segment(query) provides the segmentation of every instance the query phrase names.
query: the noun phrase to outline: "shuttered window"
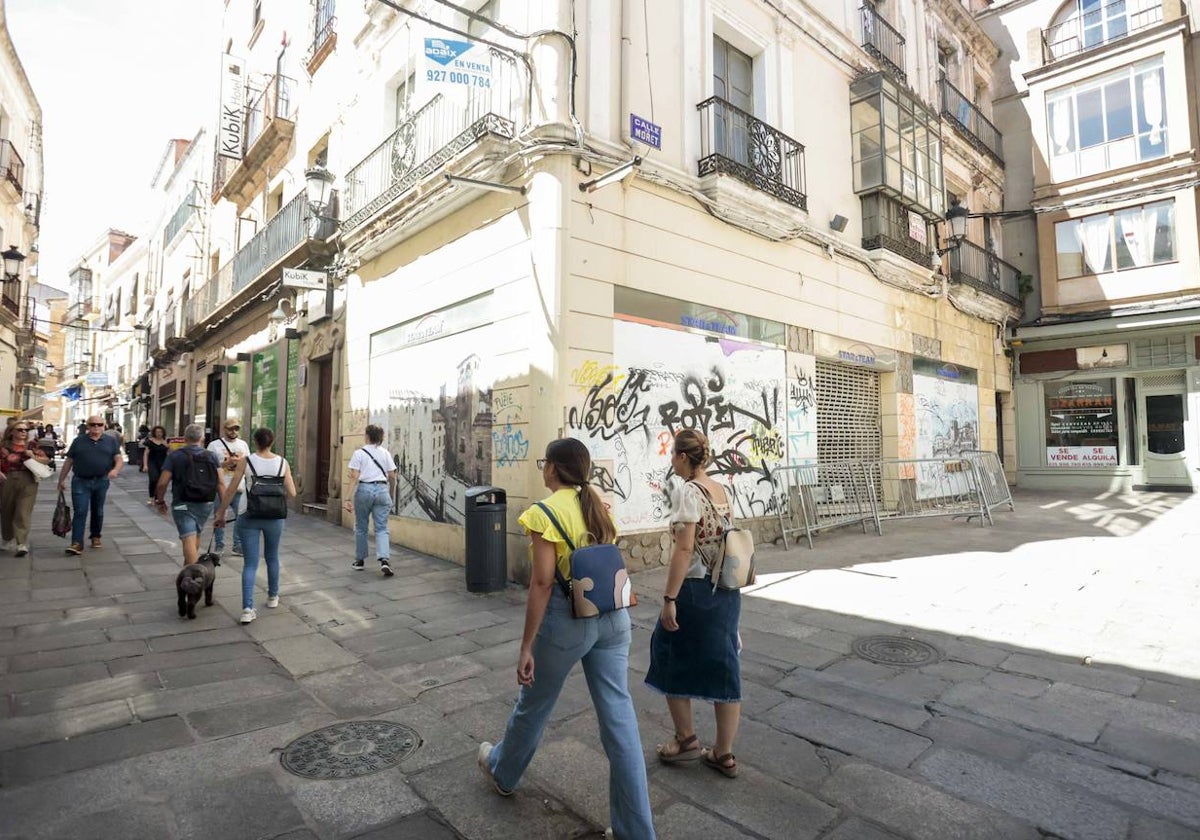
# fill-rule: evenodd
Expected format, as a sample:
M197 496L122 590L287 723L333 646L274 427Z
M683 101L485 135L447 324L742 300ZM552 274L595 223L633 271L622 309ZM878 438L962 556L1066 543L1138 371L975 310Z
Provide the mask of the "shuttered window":
M880 387L879 374L875 371L817 360L816 367L818 457L821 462L845 460L878 460L881 456Z

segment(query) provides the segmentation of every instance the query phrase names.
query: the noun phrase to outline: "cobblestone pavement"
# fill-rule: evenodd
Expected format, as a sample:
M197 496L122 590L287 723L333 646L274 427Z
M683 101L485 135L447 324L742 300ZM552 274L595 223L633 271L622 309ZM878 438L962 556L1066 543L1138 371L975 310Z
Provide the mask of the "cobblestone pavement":
M104 547L72 558L49 532L53 486L42 487L31 557L0 556L0 838L51 838L536 838L599 837L607 822L607 772L582 674L570 678L531 771L512 800L494 796L475 767L476 743L499 734L516 693L514 671L525 593L516 587L491 595L466 594L461 567L401 550L394 552L394 579L349 569L353 534L308 516L288 519L281 606L260 610L257 622L238 626L240 557L226 557L216 585L217 602L191 621L176 618L173 585L178 553L173 527L144 506L141 477L129 471L110 493ZM652 800L660 838L815 838L847 840L1063 837L1140 840L1200 837L1200 563L1200 497L1148 494L1091 496L1018 493L1016 513L999 512L995 528L944 520L887 524L883 538L848 530L820 535L815 548L761 549L761 584L743 600L745 712L737 747L742 776L730 781L701 766L667 767L648 760ZM281 765L280 751L299 736L343 720L399 722L417 733L410 755L394 768L356 778L315 780L291 774ZM663 572L639 573L631 677L647 755L671 732L664 704L641 685ZM870 661L879 654L932 658L906 666ZM711 713L697 716L702 740L713 736ZM861 642L875 635L903 636L905 644Z

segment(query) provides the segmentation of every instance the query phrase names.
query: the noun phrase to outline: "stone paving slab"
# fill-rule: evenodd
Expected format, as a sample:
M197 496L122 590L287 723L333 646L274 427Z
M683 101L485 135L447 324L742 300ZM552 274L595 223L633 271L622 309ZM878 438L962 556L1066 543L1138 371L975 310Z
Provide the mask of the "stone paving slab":
M302 691L292 691L286 693L225 704L218 707L191 712L186 715L187 722L202 738L218 738L272 727L287 722L327 713L326 709L308 694Z
M147 646L144 641L135 641L112 642L72 647L56 650L30 652L9 657L9 667L12 672L41 670L49 668L55 668L137 655L146 652Z
M272 837L285 831L304 827L304 818L290 798L286 796L270 773L252 772L235 776L228 774L214 778L196 778L171 795L168 802L176 817L180 838L215 838Z
M838 769L820 789L822 796L857 813L869 815L872 820L905 837L920 840L1035 840L1041 836L1034 826L1000 812L967 802L923 784L866 764L848 763Z
M194 739L185 723L177 717L167 717L162 719L85 734L73 738L21 748L0 753L0 786L14 787L44 778L107 763L139 754L164 750L192 743Z
M955 795L988 805L1025 819L1043 829L1063 837L1093 840L1123 840L1130 830L1131 819L1128 813L1098 798L1087 796L1066 785L1043 778L1034 778L971 754L947 750L936 750L919 763L922 776Z
M266 674L183 688L167 689L135 696L128 701L140 719L144 720L196 711L256 698L284 694L291 690L292 682L288 678L275 674Z
M799 698L786 701L771 709L764 717L767 723L817 744L827 746L839 751L865 757L886 767L905 768L932 745L928 739L893 727L864 719L854 714Z
M307 676L300 679L300 684L314 697L341 717L348 718L371 717L413 702L415 697L365 664L359 664Z
M295 678L318 672L331 670L355 664L359 661L359 657L349 652L325 637L315 633L273 640L262 643L263 648L285 668Z
M134 717L126 699L95 704L91 706L56 711L38 715L23 716L0 720L0 755L3 751L45 742L77 737L90 732L123 726L132 722Z
M184 668L247 657L259 657L263 655L256 645L244 640L239 642L207 646L175 651L159 652L147 652L142 655L112 660L108 661L108 669L114 676L124 673L140 672Z
M16 693L13 698L13 710L16 715L37 715L124 698L161 688L162 684L155 674L128 674L119 676L61 686Z

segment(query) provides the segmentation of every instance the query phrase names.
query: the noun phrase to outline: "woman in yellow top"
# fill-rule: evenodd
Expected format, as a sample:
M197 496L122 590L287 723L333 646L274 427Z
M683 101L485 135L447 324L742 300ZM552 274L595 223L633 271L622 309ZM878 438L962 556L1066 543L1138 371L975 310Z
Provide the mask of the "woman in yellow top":
M569 598L556 582L555 569L570 581L569 547L543 510L534 504L518 518L531 537L532 573L517 673L521 691L500 743L481 743L477 763L500 795L511 796L534 754L564 682L576 663L581 662L598 718L601 739L610 764L610 815L614 837L623 840L649 840L655 837L649 800L646 772L635 709L627 685L631 624L627 609L586 618L573 618ZM596 490L590 486L591 460L587 446L575 439L552 440L538 464L551 495L543 500L577 545L616 542L616 528Z

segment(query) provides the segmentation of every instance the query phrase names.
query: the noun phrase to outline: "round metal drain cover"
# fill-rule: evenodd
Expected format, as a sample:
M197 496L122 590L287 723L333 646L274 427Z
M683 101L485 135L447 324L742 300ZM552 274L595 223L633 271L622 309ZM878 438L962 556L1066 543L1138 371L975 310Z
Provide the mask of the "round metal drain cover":
M859 638L852 643L852 650L855 655L866 660L885 665L918 667L934 663L940 660L941 654L935 647L923 641L897 636L878 635Z
M402 724L386 721L352 721L331 726L304 735L291 742L283 751L280 758L282 766L292 774L315 779L344 779L372 774L393 767L412 755L422 742L415 730Z

